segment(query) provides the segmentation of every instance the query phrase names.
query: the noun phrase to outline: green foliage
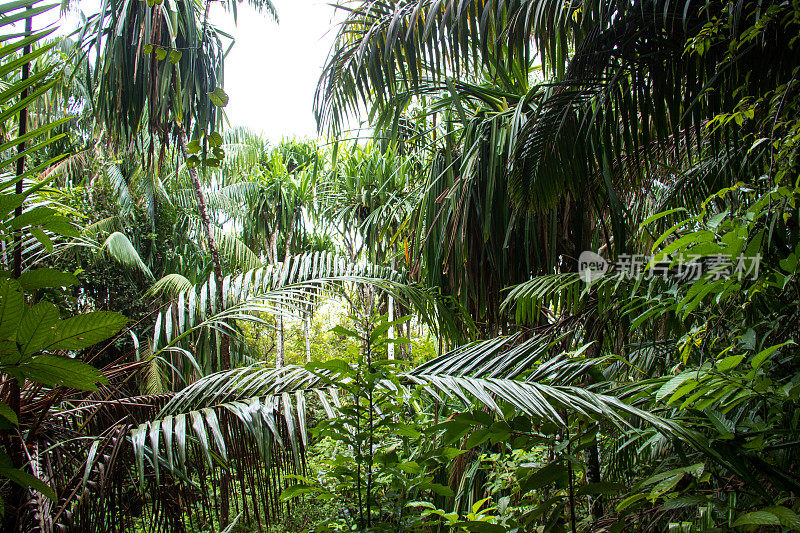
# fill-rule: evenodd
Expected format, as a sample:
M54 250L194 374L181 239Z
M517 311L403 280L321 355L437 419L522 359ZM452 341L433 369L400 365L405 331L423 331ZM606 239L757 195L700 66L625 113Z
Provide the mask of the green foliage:
M64 387L89 391L97 389L97 383L106 383L106 379L98 370L74 357L74 352L92 346L113 336L127 323L127 319L118 313L98 311L61 319L61 311L50 301L37 301L35 296L49 289L58 289L76 284L78 280L74 275L48 268L26 270L17 280L7 270L0 271L0 373L22 385L27 381L51 387ZM52 225L53 214L32 208L15 217L10 209L0 214L6 228L10 227L17 231L29 225L33 227L48 226L48 240L72 236L72 231L57 231L69 223L60 219L56 229ZM30 487L55 500L56 496L52 489L35 477L23 470L24 464L15 464L5 450L0 455L0 473L8 479L25 487ZM0 401L3 429L19 426L18 414ZM34 186L23 193L18 205L13 195L6 192L0 193L0 204L22 206L24 199L37 192ZM11 249L13 233L2 229L0 237Z
M387 333L389 328L407 320L388 321L385 314L375 320L354 318L358 332L338 325L334 331L356 341L360 349L354 364L337 359L309 364L307 368L320 378L319 386L336 388L335 410L328 406L330 418L320 421L312 432L324 457L320 466L325 475L318 478L297 478L298 482L284 490L280 498L287 500L306 495L318 500L334 502L340 511L328 520L316 523L313 531L357 530L361 531L412 530L415 518L408 513L408 503L427 494L453 495L448 487L434 482L434 474L440 467L443 456L425 444L426 438L423 425L425 414L419 411L419 396L411 393L402 386L397 373L398 361L390 361L383 358L389 343L403 343L404 339L390 339Z
M281 518L285 530L430 531L798 530L800 375L798 344L800 244L798 4L790 2L616 1L366 0L350 3L318 90L316 111L321 124L339 128L366 104L375 138L372 142L282 142L274 147L250 131L222 129L228 97L222 85L225 35L209 20L202 2L111 2L89 18L73 44L44 42L54 30L0 35L0 241L3 263L0 275L1 475L32 490L3 492L49 528L152 529L245 530ZM615 266L588 283L577 273L577 258L588 249ZM0 28L48 9L22 0L0 7ZM619 266L629 256L648 255L640 275L623 276ZM110 309L130 312L134 331L101 350L128 322ZM22 135L17 116L29 109L35 128ZM325 312L329 300L349 309L352 318Z
M47 123L23 133L19 126L16 131L9 125L18 117L24 117L28 105L47 94L55 84L52 69L45 69L29 77L25 65L52 49L55 43L46 44L42 41L53 31L49 29L30 35L7 34L0 37L2 44L0 78L4 79L3 106L19 95L19 102L3 108L0 118L0 129L9 134L0 149L5 157L0 164L0 238L5 258L0 274L0 372L3 376L3 399L14 407L0 401L0 424L5 433L0 458L0 474L12 482L39 492L55 502L58 498L52 487L28 471L32 467L21 452L26 434L21 422L20 389L29 381L40 387L97 390L97 383L106 384L107 380L97 369L81 361L75 353L114 336L128 322L123 316L112 312L93 312L61 319L62 310L46 299L48 295L78 283L75 275L55 269L22 265L37 246L24 245L25 235L31 235L47 254L52 253L55 244L80 235L79 229L66 217L47 203L47 179L38 179L38 173L62 157L52 158L40 166L33 165L21 173L26 157L32 158L60 136L51 136L51 130L63 121ZM0 8L0 26L7 30L14 21L44 13L53 6L36 6L37 1L12 2ZM34 416L44 416L44 412L33 411ZM12 178L11 171L16 165L16 173ZM18 507L21 499L12 503Z

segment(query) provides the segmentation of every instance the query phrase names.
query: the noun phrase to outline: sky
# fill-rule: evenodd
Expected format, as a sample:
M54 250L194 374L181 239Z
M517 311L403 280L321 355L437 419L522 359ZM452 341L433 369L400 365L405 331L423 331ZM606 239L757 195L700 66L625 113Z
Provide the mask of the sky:
M273 0L278 12L279 24L257 13L245 4L239 4L237 23L217 5L211 13L213 20L220 28L234 36L236 41L226 60L224 87L230 99L226 112L232 126L245 126L262 133L274 143L285 137L316 137L316 126L312 108L315 89L335 36L334 9L324 0Z
M224 87L230 99L225 111L231 126L244 126L262 134L275 144L283 137L309 138L318 136L312 108L316 85L335 38L334 10L326 0L273 0L279 16L279 24L267 16L258 13L244 3L238 4L236 21L217 4L211 4L210 21L235 38L235 43L226 59ZM74 14L68 14L60 21L64 35L77 25L78 17ZM99 0L80 0L78 7L88 13L98 10Z

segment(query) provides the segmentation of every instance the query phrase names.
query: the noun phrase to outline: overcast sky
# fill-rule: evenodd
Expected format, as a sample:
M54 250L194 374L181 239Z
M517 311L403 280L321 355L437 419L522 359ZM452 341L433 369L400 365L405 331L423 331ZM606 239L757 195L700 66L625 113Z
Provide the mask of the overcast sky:
M273 0L280 19L278 24L256 13L244 4L239 5L237 24L233 24L232 18L218 7L212 14L214 22L236 38L236 43L226 60L225 87L230 99L226 112L232 125L242 125L261 132L273 141L278 141L282 137L316 137L316 128L312 108L314 94L318 79L335 37L333 26L334 9L325 0Z
M326 0L273 0L280 19L277 25L269 16L260 15L243 3L238 6L237 22L218 5L212 4L211 21L235 39L235 43L226 60L224 87L230 99L226 110L231 126L246 126L261 133L275 143L283 137L316 137L316 126L312 109L314 94L318 79L335 37L334 20L335 11ZM70 14L61 19L63 33L67 33L79 23L76 15ZM77 6L87 13L97 11L99 4L98 0L81 0Z

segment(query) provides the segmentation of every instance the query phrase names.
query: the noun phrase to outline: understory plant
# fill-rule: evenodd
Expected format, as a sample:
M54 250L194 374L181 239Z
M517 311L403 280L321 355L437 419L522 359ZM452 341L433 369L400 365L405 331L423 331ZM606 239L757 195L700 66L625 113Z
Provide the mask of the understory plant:
M409 317L391 321L383 315L369 318L354 318L355 330L337 326L334 331L356 341L361 348L354 365L339 359L310 364L305 368L320 378L318 387L330 390L333 406L324 394L319 395L328 417L320 421L313 431L317 443L311 453L318 453L322 456L319 476L296 476L298 483L287 488L280 497L285 500L301 497L333 502L338 511L336 515L315 525L314 531L412 531L418 520L408 505L412 501L431 494L452 495L450 488L434 481L435 473L447 460L443 450L434 450L426 441L431 435L425 430L428 417L421 406L425 403L419 393L401 382L399 370L402 361L386 359L387 346L407 342L405 338L390 338L388 329L407 321Z

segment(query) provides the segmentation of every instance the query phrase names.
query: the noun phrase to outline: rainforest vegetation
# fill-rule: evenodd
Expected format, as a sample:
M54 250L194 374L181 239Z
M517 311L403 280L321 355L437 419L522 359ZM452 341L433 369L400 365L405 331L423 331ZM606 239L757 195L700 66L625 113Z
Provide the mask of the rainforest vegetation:
M225 60L232 38L219 28L219 17L237 18L238 0L126 0L102 0L85 13L75 32L59 27L59 11L82 9L82 3L6 0L0 6L0 485L3 531L282 532L318 531L523 532L800 531L800 2L785 0L339 0L334 43L315 92L318 138L272 141L226 120ZM280 23L280 2L245 0L263 18L264 32Z

